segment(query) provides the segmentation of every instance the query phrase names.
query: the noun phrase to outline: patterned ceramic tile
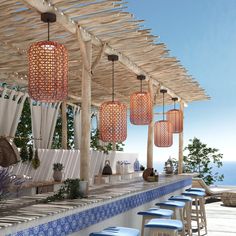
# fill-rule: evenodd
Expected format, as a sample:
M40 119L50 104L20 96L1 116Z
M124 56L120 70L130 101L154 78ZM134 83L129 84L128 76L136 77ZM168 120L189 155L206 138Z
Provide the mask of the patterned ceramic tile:
M175 191L191 184L192 180L190 179L186 179L151 190L133 195L116 201L99 206L68 216L60 218L60 219L26 229L13 234L9 234L6 236L59 236L68 235L71 233L79 231L92 225L100 222L109 218L117 215L156 199L160 197Z

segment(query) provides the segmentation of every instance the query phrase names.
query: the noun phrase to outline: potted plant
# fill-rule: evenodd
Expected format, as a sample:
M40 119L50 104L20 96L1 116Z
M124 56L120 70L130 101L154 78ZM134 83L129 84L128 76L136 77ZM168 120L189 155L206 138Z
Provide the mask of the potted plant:
M53 175L53 177L56 182L61 182L62 178L62 174L63 164L61 163L54 163L53 166L53 172L54 170Z

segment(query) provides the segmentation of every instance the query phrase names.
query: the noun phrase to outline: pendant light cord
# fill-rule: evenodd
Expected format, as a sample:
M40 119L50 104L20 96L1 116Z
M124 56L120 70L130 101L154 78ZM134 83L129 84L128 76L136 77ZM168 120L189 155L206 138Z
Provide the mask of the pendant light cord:
M50 21L48 20L47 24L48 22L48 41L50 41Z
M140 81L140 90L142 93L142 78Z
M114 60L112 60L112 100L114 103L114 94L115 96L114 91Z
M164 91L163 93L163 121L164 119Z

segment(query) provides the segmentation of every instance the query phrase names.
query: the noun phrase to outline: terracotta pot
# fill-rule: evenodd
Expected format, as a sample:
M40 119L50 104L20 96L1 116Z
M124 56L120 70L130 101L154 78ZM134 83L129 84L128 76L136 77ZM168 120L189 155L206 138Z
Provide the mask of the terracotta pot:
M55 171L54 170L53 175L54 181L59 182L61 182L62 178L62 171L57 171L59 170Z

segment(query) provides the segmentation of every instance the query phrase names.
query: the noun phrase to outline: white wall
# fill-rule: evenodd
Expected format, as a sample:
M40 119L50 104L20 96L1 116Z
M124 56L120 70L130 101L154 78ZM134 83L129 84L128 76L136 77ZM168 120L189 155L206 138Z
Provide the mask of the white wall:
M31 164L19 162L12 167L12 172L15 174L20 176L25 175L32 177L32 181L41 181L52 180L53 168L53 163L59 162L64 164L64 168L63 173L63 179L70 178L80 178L80 150L67 150L45 149L39 149L38 152L40 161L40 165L38 169L34 170ZM91 150L90 175L90 179L92 180L94 175L97 175L102 172L103 167L106 159L110 160L111 165L114 173L115 173L115 165L118 160L123 161L127 160L131 163L130 166L131 170L133 168L133 164L135 160L138 156L138 154L133 153L115 152L111 152L107 155L102 152L95 151Z

